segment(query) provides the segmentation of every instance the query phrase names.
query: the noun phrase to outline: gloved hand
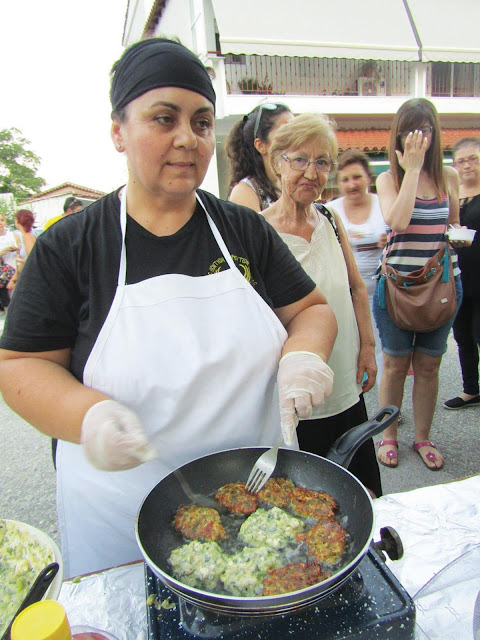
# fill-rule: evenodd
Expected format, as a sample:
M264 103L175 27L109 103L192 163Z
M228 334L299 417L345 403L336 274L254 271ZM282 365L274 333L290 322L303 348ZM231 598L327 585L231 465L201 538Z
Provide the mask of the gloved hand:
M292 445L294 441L294 435L299 419L309 419L312 415L312 408L321 405L326 397L332 393L334 373L321 357L313 353L305 351L295 351L286 354L280 360L277 378L280 403L281 426L284 440L287 445Z
M151 461L157 457L157 451L149 445L139 417L127 407L113 400L104 400L92 406L86 413L82 423L81 441L87 457L92 464L99 469L109 471L131 469L145 462Z

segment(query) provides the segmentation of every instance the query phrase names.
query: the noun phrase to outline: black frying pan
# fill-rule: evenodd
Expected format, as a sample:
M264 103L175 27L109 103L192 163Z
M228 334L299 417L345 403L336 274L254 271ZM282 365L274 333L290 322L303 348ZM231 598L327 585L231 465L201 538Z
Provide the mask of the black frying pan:
M345 565L325 581L304 589L282 595L255 597L242 597L211 593L184 584L171 576L168 558L172 550L186 542L172 525L174 515L181 504L192 503L182 486L187 482L192 492L210 497L223 485L231 482L246 481L253 465L266 448L254 447L222 451L191 461L159 482L145 499L139 511L136 524L136 537L144 559L155 575L175 593L189 602L209 610L229 615L263 616L282 613L302 608L323 597L335 589L350 576L367 552L373 533L373 510L371 498L361 483L345 468L360 445L392 423L398 415L397 407L389 406L384 408L371 420L350 430L336 441L328 455L328 459L304 452L280 449L274 475L288 477L296 484L312 489L325 491L335 498L339 506L339 516L346 519L344 525L352 539Z

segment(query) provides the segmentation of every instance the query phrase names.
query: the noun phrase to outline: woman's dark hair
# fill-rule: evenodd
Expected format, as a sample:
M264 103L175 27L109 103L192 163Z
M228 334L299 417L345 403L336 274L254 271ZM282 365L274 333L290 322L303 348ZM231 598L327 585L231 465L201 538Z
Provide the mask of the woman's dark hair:
M24 228L27 233L31 231L34 223L34 214L30 210L24 209L20 209L15 214L15 220Z
M425 155L424 168L433 181L437 198L441 199L446 192L447 188L443 165L443 154L441 140L441 129L438 114L433 104L425 98L414 98L403 103L395 115L392 123L389 147L389 157L390 167L396 188L399 191L405 173L398 161L396 150L403 152L402 143L402 135L420 128L427 120L433 128L431 143Z
M339 172L348 166L355 164L359 164L362 166L370 180L372 182L373 176L368 157L366 154L359 150L350 149L343 152L339 157L337 164L337 171Z
M275 187L268 178L262 156L254 146L254 139L258 138L267 143L269 133L275 125L278 117L285 112L291 113L289 106L279 103L269 105L276 108L265 108L265 103L258 106L234 125L225 143L226 152L230 162L230 176L229 191L245 177L252 178L267 197L274 201L278 199L278 194ZM261 109L258 125L256 125L259 109Z

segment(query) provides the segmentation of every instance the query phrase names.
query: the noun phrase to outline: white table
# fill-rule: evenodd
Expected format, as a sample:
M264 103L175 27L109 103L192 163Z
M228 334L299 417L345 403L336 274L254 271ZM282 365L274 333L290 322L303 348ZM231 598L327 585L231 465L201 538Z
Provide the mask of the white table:
M375 541L379 539L379 528L392 525L401 537L404 548L404 557L398 561L387 560L387 564L414 600L417 612L417 640L451 640L473 640L473 614L475 601L480 588L480 474L468 479L397 494L390 494L374 501L375 515ZM461 557L455 564L449 564Z
M417 627L416 640L473 640L472 623L474 603L480 588L480 475L464 480L385 496L374 501L375 521L375 540L380 540L379 531L383 526L393 526L402 538L405 556L399 561L386 560L389 567L415 601L417 610ZM66 609L71 625L87 624L110 632L122 640L146 640L146 610L143 562L116 568L82 578L78 585L69 580L63 584L59 599ZM464 564L458 563L453 568L442 571L448 564L464 555Z

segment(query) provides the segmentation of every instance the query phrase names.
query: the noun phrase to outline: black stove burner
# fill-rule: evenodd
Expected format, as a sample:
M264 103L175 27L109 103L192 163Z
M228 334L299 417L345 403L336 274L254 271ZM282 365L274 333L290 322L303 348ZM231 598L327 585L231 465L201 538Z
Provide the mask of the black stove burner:
M146 583L147 595L157 595L160 602L166 599L176 603L176 609L158 611L154 606L147 606L148 640L174 640L198 638L221 638L225 640L251 640L256 637L265 640L293 637L297 640L385 640L414 640L415 610L413 601L375 551L371 547L354 574L334 592L306 608L296 612L271 617L231 617L203 610L177 597L146 567Z

